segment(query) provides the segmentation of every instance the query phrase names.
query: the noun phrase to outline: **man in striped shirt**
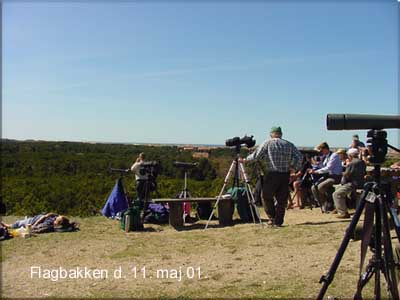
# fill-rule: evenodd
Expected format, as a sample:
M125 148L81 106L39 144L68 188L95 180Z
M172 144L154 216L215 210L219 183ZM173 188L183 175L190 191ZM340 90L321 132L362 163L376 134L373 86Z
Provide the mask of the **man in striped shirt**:
M301 166L302 159L302 155L296 147L289 141L282 139L282 131L280 127L272 127L270 134L270 139L266 140L263 144L259 145L257 149L246 158L241 160L242 162L265 159L266 163L266 174L264 178L263 191L263 205L272 225L279 226L283 224L289 193L289 185L290 169L298 170ZM275 205L274 196L277 200Z

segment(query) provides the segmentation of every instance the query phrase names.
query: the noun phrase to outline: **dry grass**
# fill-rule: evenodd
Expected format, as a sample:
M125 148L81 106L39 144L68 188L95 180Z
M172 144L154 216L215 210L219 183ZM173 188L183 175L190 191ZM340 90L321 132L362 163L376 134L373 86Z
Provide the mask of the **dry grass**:
M322 215L318 209L288 211L283 229L251 224L238 224L234 226L221 228L216 225L204 231L202 226L195 225L182 231L177 231L167 226L147 225L148 231L144 232L126 233L120 230L118 222L100 217L77 219L81 224L81 231L73 233L56 233L44 234L28 239L17 238L2 242L2 292L4 297L54 297L107 298L130 297L141 298L150 297L154 298L201 297L219 298L228 297L242 298L249 297L272 298L315 298L321 286L318 282L322 274L326 273L333 259L349 221L339 220L329 215ZM342 297L352 297L356 284L358 269L360 242L351 242L340 266L337 274L327 294ZM61 279L55 282L43 279L30 278L30 266L40 266L47 269L84 267L110 270L108 279ZM201 279L164 279L156 278L156 269L179 269L181 266L185 271L188 267L201 268ZM134 265L139 269L146 265L147 279L141 278L141 272L135 280L131 270ZM121 265L125 278L114 279L111 272ZM5 221L11 221L16 218L8 217ZM369 287L366 295L371 296Z

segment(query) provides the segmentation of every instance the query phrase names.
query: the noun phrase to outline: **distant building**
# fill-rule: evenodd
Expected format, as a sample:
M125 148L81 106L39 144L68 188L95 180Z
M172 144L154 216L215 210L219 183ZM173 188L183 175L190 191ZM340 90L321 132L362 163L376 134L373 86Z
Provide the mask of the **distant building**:
M209 158L210 153L206 152L194 152L192 155L193 158Z
M209 158L211 151L211 150L213 147L202 146L198 146L186 145L181 148L184 151L189 151L193 152L192 157L195 158Z
M195 147L191 147L187 146L182 148L184 149L182 150L187 151L194 151L195 149Z

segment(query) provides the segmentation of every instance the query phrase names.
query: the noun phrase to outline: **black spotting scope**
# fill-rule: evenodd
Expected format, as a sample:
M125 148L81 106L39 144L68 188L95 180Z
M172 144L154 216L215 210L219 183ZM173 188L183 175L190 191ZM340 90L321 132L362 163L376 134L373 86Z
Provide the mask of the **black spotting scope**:
M112 172L127 173L131 170L129 169L124 169L114 168L110 168L111 173Z
M400 129L400 115L378 115L356 114L327 114L326 123L327 121L327 130L347 130L370 129L378 129L395 128Z
M176 161L175 162L174 160L173 165L178 168L188 169L196 167L199 164L197 163L191 163Z
M227 139L225 143L226 146L231 147L235 146L238 147L242 145L246 145L248 148L252 148L255 145L256 141L257 140L253 139L253 135L249 136L245 135L245 136L241 138L239 137L234 137L230 139Z

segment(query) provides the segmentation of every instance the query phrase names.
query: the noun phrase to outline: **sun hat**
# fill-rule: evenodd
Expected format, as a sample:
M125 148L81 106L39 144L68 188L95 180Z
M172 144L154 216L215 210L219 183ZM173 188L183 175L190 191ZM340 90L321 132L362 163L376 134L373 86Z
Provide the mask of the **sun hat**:
M346 150L342 148L339 149L335 152L338 154L346 154Z

